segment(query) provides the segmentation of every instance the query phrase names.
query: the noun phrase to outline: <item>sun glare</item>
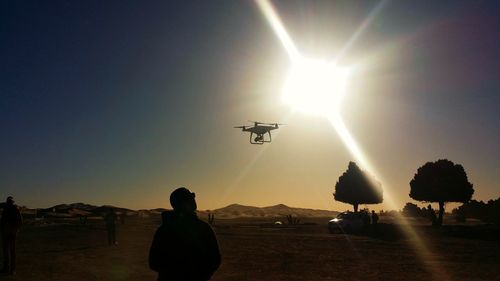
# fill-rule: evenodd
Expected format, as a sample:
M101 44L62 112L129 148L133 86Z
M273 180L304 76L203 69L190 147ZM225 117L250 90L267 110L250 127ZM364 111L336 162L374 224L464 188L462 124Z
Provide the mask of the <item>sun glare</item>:
M349 73L349 69L338 67L335 63L319 60L301 58L292 61L292 65L287 78L283 87L283 101L291 106L296 110L310 114L319 115L330 117L336 114L343 96L345 95L345 90Z
M374 168L370 165L359 147L345 125L340 113L341 102L346 92L346 87L350 69L339 68L336 64L325 61L306 59L301 56L287 32L274 8L269 0L255 0L258 6L273 29L289 56L292 63L287 79L284 84L282 97L284 101L296 110L326 117L338 133L342 140L361 166L366 170L377 176ZM414 239L413 244L417 252L438 280L447 280L447 274L437 262L427 262L433 257L425 242L417 234L413 228L403 216L397 216L397 220L402 222L404 232L410 237ZM338 56L342 56L359 36L364 31L386 1L382 1L370 14L360 27L354 34L344 49ZM389 207L395 209L396 204L389 192L383 192Z

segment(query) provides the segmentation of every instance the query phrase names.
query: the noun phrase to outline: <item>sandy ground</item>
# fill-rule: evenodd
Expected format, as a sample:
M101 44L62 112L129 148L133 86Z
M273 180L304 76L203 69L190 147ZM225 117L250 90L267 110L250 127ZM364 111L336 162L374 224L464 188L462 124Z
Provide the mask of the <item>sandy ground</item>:
M350 235L328 233L324 219L316 219L316 225L286 226L279 228L263 224L259 221L245 220L218 221L215 227L224 261L212 280L389 280L500 280L500 241L496 237L498 231L484 235L475 235L476 230L469 228L449 228L437 229L425 226L417 226L418 239L408 237L395 230L393 225L382 225L377 233ZM118 246L107 246L105 227L100 221L91 221L86 225L80 225L76 221L43 226L28 225L23 228L18 241L18 266L17 275L13 277L0 276L0 280L83 280L155 280L156 274L148 269L147 256L152 237L159 221L152 219L130 219L118 227ZM428 251L416 247L419 239L424 241Z

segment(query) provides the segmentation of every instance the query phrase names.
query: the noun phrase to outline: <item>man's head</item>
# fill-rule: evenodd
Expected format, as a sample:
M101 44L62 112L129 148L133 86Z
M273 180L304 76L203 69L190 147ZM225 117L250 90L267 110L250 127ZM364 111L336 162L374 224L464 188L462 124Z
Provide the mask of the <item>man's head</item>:
M12 196L8 196L6 200L6 203L9 205L13 205L14 203L15 202L13 197Z
M170 203L174 210L182 212L193 212L197 209L197 205L195 199L195 193L190 192L187 188L183 187L180 187L173 191L170 196Z

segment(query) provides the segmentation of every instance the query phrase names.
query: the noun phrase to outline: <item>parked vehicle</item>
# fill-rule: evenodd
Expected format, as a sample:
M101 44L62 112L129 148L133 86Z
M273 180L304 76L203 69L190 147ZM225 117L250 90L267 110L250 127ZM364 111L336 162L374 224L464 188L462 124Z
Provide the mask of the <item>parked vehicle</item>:
M328 226L330 233L340 232L343 233L354 232L362 230L370 225L370 216L365 212L352 212L349 211L338 214L337 217L329 221Z

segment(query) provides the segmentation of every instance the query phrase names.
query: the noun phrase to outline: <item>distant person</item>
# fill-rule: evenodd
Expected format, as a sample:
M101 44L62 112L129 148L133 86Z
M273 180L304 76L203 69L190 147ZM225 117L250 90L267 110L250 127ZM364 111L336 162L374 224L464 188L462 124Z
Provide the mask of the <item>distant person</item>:
M104 218L105 220L106 227L108 239L108 244L111 245L116 245L118 244L116 240L116 222L118 218L114 210L115 209L110 209L109 211Z
M173 281L187 280L192 281L204 281L209 280L221 264L221 258L218 245L215 234L209 224L199 219L196 214L197 205L195 199L195 194L190 192L187 188L181 187L172 192L170 196L170 203L174 211L167 211L162 213L162 223L155 233L150 250L149 257L149 264L150 268L158 273L158 281L162 281L166 280Z
M368 210L365 209L365 210L360 211L360 213L362 217L364 227L368 227L370 224L371 219L370 218L370 214L369 216Z
M430 204L429 204L427 208L429 215L429 217L432 223L432 226L437 226L437 219L436 214L434 210Z
M377 225L378 223L379 217L374 210L372 210L371 215L371 220L373 225Z
M0 228L2 237L3 257L3 267L1 271L4 274L15 275L16 265L16 240L18 232L22 224L22 217L20 212L12 196L8 196L5 203L0 203L0 208L3 208L2 216L0 222Z
M87 222L87 216L85 215L79 215L78 218L79 216L79 220L81 224L86 224Z

